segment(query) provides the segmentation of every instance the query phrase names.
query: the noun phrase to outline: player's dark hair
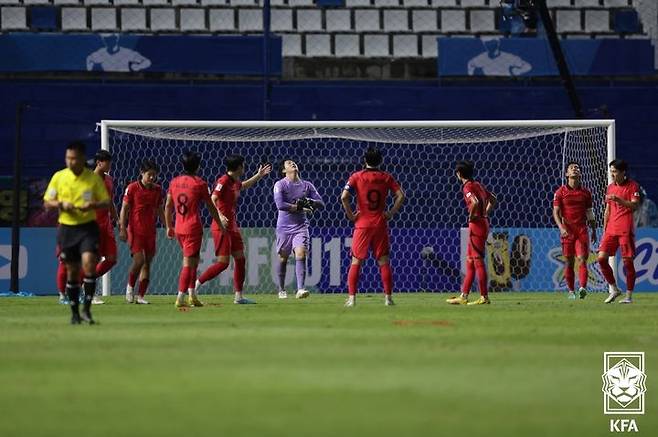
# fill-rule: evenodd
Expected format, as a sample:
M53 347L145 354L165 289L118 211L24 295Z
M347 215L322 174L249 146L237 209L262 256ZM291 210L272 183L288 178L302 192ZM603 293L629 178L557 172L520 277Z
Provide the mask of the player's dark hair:
M279 174L284 173L285 169L285 162L288 161L293 161L294 163L294 160L290 158L285 158L281 160L279 164Z
M467 179L472 179L474 174L474 163L466 160L462 160L457 162L455 169L456 172L459 173L462 178Z
M240 166L244 165L245 160L243 156L239 155L230 155L225 159L225 163L227 171L237 171Z
M96 163L100 161L104 162L113 160L112 159L112 155L109 151L101 149L97 151L94 157L94 160Z
M572 160L573 161L569 161L566 163L565 170L569 168L568 167L572 165L576 165L580 167L580 163Z
M373 147L369 147L364 154L364 158L367 165L371 167L376 167L380 166L383 160L383 156L379 149Z
M627 172L628 168L628 163L625 161L621 159L615 159L609 163L609 166L614 168L619 171L623 172Z
M159 171L159 167L153 160L147 159L142 162L142 163L140 167L140 173L144 173L150 171L155 171L157 174Z
M85 155L86 153L86 144L81 141L73 141L67 145L66 150L71 150L75 151L80 154Z
M200 155L195 152L191 151L184 151L181 159L182 165L183 163L184 172L188 174L195 174L200 166L201 160Z

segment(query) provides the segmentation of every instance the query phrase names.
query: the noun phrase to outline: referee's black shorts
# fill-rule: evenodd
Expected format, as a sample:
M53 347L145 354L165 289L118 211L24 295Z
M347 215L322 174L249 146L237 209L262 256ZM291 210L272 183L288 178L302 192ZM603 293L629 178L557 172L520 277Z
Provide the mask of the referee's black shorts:
M64 262L80 262L82 253L89 252L97 253L99 245L99 236L100 232L96 220L80 225L68 225L60 224L58 228L57 241L60 248L60 259Z

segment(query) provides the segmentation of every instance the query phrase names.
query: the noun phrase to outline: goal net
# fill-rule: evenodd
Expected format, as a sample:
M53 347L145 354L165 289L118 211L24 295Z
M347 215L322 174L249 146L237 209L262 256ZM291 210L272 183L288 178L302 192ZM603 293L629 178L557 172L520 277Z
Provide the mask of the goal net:
M273 185L282 175L277 172L279 162L285 158L297 161L303 178L314 183L327 206L310 217L311 248L308 257L307 289L317 292L344 292L350 259L351 223L345 218L338 198L350 174L362 168L364 150L374 145L384 153L383 169L393 174L408 196L399 214L390 222L391 254L395 291L458 291L463 271L467 218L460 186L454 174L455 162L464 159L475 161L477 179L498 196L499 204L492 215L486 259L491 291L545 291L565 288L559 234L552 220L552 199L554 191L564 182L565 166L571 159L581 163L584 184L593 193L595 217L601 226L607 177L607 163L614 155L614 122L603 120L559 121L386 122L235 122L101 121L102 146L113 154L112 174L116 189L114 201L119 207L125 187L138 178L140 162L153 158L160 167L159 182L166 191L170 180L181 172L180 157L185 149L198 152L203 157L199 175L211 185L225 172L224 160L230 153L245 156L246 178L255 173L260 162L272 162L274 172L240 195L237 218L243 234L247 262L246 293L275 292L277 255L274 246L277 211L273 198ZM166 239L162 228L158 230L157 253L151 269L150 288L152 294L175 294L182 253L176 241ZM104 280L104 294L123 294L131 258L126 244L121 243L118 264ZM382 290L376 261L368 260L362 270L359 291ZM203 288L206 293L232 293L232 266ZM589 256L589 289L606 289L593 252ZM214 259L211 235L206 228L199 269L201 273ZM293 287L295 268L289 268L286 283ZM208 229L211 217L203 210L203 219Z

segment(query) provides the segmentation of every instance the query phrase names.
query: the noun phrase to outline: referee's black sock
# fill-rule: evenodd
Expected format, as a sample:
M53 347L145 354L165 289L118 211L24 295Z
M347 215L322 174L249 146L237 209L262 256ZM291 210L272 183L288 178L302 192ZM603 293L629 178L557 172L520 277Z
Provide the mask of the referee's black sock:
M96 278L91 276L85 276L84 281L83 279L84 285L84 298L83 311L85 315L91 317L90 310L93 298L95 293L96 283Z
M66 286L66 292L68 296L73 317L75 318L79 318L79 303L80 287L78 283L67 281Z

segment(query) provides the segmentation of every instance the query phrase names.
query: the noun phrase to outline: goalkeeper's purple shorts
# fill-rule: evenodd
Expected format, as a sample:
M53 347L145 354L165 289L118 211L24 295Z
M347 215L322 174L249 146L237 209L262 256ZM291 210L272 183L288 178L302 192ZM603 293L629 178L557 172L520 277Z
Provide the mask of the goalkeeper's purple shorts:
M291 251L299 247L303 247L308 252L310 239L308 229L303 229L292 232L288 232L277 229L276 232L276 243L277 253L284 255L289 255Z

